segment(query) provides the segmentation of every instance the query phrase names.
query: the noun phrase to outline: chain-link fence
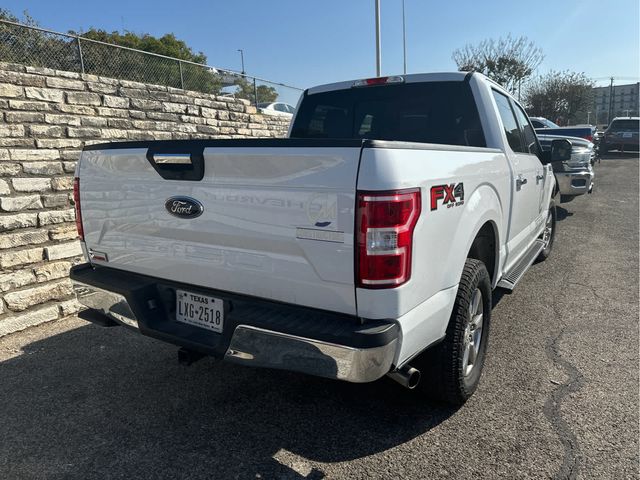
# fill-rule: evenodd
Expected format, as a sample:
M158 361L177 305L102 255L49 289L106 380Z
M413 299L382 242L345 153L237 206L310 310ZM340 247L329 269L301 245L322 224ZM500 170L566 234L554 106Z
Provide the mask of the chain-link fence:
M222 95L233 96L249 100L254 104L262 104L280 102L295 106L303 89L205 65L80 37L7 21L0 20L0 61L90 74ZM276 112L283 107L278 106Z

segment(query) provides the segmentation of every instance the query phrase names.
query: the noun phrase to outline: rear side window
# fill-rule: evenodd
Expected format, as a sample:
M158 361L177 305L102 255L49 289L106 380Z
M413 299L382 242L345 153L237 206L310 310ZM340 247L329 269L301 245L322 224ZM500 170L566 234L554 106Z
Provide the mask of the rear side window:
M610 131L628 131L637 132L640 128L640 120L626 119L624 120L617 120L613 121L610 127Z
M427 82L392 85L361 87L308 95L302 101L291 132L292 138L336 138L389 140L482 147L487 146L474 99L468 82Z
M508 97L494 90L492 90L493 95L497 105L498 111L502 121L507 140L511 148L514 152L518 152L525 153L526 151L523 146L522 139L513 111L512 111Z

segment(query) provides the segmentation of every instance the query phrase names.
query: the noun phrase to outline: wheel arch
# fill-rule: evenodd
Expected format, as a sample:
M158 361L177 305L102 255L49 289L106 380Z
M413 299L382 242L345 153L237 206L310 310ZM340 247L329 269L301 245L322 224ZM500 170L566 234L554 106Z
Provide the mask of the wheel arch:
M497 273L499 270L499 237L496 223L492 220L488 220L479 228L474 237L466 257L476 259L482 261L485 265L489 274L492 287L497 283Z
M455 236L457 240L451 250L450 263L454 268L452 272L456 277L456 282L461 276L466 259L470 258L470 254L479 235L484 238L488 236L493 242L493 247L489 255L483 258L490 258L491 265L486 265L491 277L492 287L495 287L500 276L501 260L501 246L504 241L503 228L503 209L498 195L492 187L485 184L478 188L470 198L464 213L460 220Z

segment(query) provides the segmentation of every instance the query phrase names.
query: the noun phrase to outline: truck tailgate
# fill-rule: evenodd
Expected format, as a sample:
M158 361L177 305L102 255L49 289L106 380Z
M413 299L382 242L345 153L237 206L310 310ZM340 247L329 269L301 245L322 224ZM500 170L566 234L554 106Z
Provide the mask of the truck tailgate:
M227 140L164 142L138 142L91 146L83 152L78 171L86 247L95 254L92 261L97 264L169 280L279 301L351 314L356 314L354 279L354 210L356 181L361 150L360 141L281 140ZM187 197L201 204L203 211L198 217L179 217L170 212L174 197ZM172 157L190 159L192 166L164 164L162 159ZM178 175L174 172L194 169L195 175ZM198 179L197 168L205 170Z

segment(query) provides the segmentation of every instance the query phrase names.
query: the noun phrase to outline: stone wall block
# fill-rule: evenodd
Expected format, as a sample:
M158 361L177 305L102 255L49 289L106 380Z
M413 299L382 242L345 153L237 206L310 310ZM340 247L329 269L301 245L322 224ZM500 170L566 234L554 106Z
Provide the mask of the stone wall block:
M63 300L69 297L73 294L73 289L69 280L65 280L45 285L32 287L4 294L4 300L10 310L17 312L24 311L30 307L44 303L51 300Z
M80 243L75 241L62 244L53 245L51 246L45 247L45 255L48 260L55 260L73 257L78 256L82 254Z

